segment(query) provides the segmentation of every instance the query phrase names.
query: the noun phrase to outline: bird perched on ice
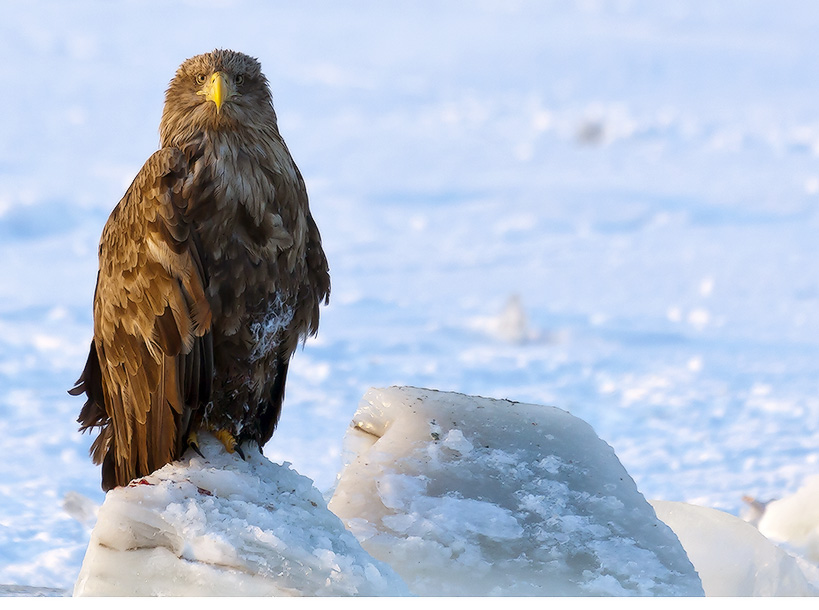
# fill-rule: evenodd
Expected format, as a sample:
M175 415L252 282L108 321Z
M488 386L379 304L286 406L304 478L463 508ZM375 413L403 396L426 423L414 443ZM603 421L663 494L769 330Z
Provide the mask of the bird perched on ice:
M179 458L189 445L198 451L196 432L206 429L218 436L229 452L239 451L246 440L262 446L271 438L279 418L289 360L300 341L318 330L320 304L329 298L330 280L319 232L310 212L304 182L279 132L269 86L257 60L236 51L217 50L185 60L168 87L160 127L160 148L146 162L105 224L99 248L99 270L93 306L94 336L85 369L71 393L88 395L78 420L83 431L97 427L101 430L90 451L95 462L102 465L102 489L123 485Z

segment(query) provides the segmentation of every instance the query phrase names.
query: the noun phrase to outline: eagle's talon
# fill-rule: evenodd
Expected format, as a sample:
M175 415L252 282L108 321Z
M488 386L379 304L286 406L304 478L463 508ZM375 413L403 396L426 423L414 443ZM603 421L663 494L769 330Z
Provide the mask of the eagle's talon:
M216 437L222 444L225 448L227 452L231 454L236 453L244 460L246 459L244 453L235 437L228 431L224 429L220 429L213 432Z
M198 442L198 437L196 432L190 432L187 438L187 446L192 449L201 457L205 460L205 457L201 451Z

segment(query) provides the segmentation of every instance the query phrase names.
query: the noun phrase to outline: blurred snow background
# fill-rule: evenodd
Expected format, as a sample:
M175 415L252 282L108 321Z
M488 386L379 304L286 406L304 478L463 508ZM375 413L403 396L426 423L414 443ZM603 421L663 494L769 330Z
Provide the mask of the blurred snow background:
M86 457L91 438L77 434L75 419L82 402L64 393L80 374L88 348L98 238L105 220L140 166L155 148L164 89L182 59L220 46L258 56L271 83L283 134L307 182L331 266L333 293L318 335L294 358L282 423L266 452L329 490L340 467L342 437L361 397L370 386L413 385L557 406L585 420L611 446L646 498L688 502L741 515L745 495L764 501L794 494L819 466L819 47L819 7L799 1L597 1L417 2L83 1L30 1L0 5L0 76L7 85L0 115L0 467L0 584L70 589L77 576L101 494L98 469Z

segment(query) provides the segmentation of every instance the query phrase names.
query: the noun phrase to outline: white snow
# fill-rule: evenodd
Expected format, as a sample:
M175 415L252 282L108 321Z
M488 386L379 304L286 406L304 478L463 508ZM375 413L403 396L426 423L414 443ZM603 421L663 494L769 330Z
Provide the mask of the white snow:
M65 395L81 371L91 336L91 306L101 226L145 159L155 150L164 89L182 59L216 47L234 47L259 57L271 85L282 132L302 171L332 269L333 295L318 334L293 358L281 424L265 451L274 463L288 462L324 493L332 487L342 462L342 438L361 396L371 387L410 385L561 407L587 423L609 444L644 496L742 514L745 495L762 504L794 497L819 467L819 64L816 59L819 5L801 0L696 1L422 0L407 3L146 0L139 2L34 0L3 4L0 28L1 75L11 88L0 113L0 459L0 592L69 592L76 581L103 495L87 453L92 437L76 434L80 400ZM766 533L786 551L810 563L808 505L800 501ZM469 456L479 449L464 429L449 436L442 428L442 450ZM560 464L546 460L543 471L559 471Z
M325 501L309 479L296 473L290 466L273 464L252 447L247 447L247 461L227 452L215 438L202 434L200 447L207 460L193 454L125 487L109 491L100 511L74 592L78 596L272 596L406 595L408 589L389 567L371 558L334 515L327 510Z
M404 579L414 594L427 596L546 595L641 595L688 596L702 594L701 583L675 535L658 519L612 451L586 423L557 408L412 388L393 387L368 391L355 415L347 439L351 461L342 471L328 508L340 516L372 555L390 564Z
M289 325L293 318L293 309L285 304L279 295L271 303L262 321L253 323L250 329L253 340L256 345L250 357L251 361L256 361L275 350L279 343L281 331Z

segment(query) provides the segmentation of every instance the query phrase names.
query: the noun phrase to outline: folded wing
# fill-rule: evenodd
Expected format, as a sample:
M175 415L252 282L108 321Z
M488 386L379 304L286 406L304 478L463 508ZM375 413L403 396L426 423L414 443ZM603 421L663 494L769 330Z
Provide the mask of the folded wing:
M88 399L80 414L81 431L98 426L102 429L91 450L95 463L102 463L103 486L106 490L128 482L182 456L187 435L210 398L213 363L210 310L205 293L207 282L196 237L185 216L187 201L183 193L188 174L185 156L177 149L165 148L151 156L111 215L103 232L99 250L100 265L94 302L94 339L84 372L71 394L87 393Z

